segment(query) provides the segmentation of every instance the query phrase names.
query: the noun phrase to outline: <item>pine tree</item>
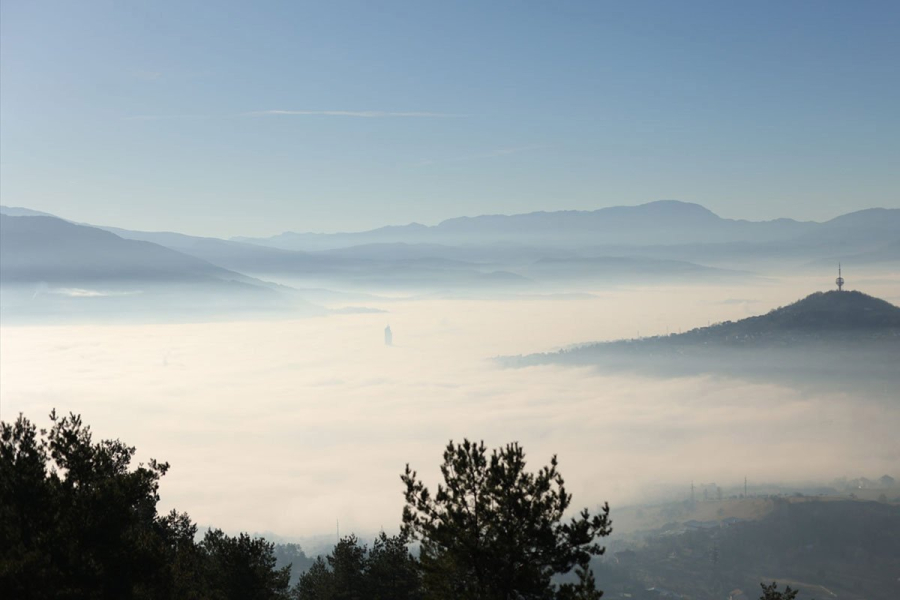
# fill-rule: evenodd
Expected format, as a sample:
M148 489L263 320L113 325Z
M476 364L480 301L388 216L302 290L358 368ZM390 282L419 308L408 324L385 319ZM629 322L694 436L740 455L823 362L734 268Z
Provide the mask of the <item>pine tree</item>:
M443 598L487 600L517 598L529 598L576 597L574 585L559 589L550 581L554 575L568 573L578 566L581 580L580 592L588 585L595 588L588 564L592 556L601 555L605 550L595 541L611 532L608 505L604 505L599 514L593 515L586 509L565 523L563 518L572 500L557 469L555 455L548 466L533 474L526 471L525 453L516 442L488 454L484 445L465 441L461 444L448 443L441 468L444 481L433 496L408 465L401 478L406 486L402 532L421 542L420 560L422 564L426 594L430 598Z

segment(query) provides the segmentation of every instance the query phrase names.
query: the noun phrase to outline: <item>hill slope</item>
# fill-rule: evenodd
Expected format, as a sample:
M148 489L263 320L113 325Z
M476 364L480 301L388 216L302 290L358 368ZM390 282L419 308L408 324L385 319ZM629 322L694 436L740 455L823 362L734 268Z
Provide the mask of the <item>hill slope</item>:
M764 342L787 343L845 335L850 339L856 336L867 336L900 332L900 308L878 298L856 291L817 292L787 306L775 309L766 314L695 329L679 334L635 340L624 340L589 345L581 348L627 344L631 347L667 346L676 347L713 344L748 345Z
M138 281L168 283L181 282L238 282L252 285L255 281L238 273L221 268L199 259L149 242L126 240L108 232L96 228L74 224L54 217L0 215L0 279L4 284L44 282L50 284L78 285L100 282L109 283Z
M831 291L814 293L792 304L774 310L765 315L755 316L736 322L708 328L712 333L719 332L726 335L743 334L750 335L781 331L785 332L800 331L820 332L846 330L863 330L900 327L900 308L878 298L856 291Z
M767 314L695 329L682 334L587 344L549 353L497 358L503 366L522 367L543 364L587 365L613 372L633 370L666 376L706 373L723 374L773 382L780 381L817 387L864 386L873 393L887 394L900 381L900 371L896 367L900 358L900 308L877 298L858 292L833 292L815 293L791 305L776 309Z

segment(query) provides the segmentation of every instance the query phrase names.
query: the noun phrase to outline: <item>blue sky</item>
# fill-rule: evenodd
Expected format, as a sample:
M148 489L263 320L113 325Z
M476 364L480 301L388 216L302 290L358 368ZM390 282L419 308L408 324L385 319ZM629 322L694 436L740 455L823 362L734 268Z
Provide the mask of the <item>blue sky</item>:
M318 2L41 2L6 0L0 15L0 194L3 204L33 208L92 223L220 236L362 229L412 221L432 223L451 216L602 207L671 198L699 202L725 217L762 219L784 216L820 220L871 206L900 207L900 3L894 2Z

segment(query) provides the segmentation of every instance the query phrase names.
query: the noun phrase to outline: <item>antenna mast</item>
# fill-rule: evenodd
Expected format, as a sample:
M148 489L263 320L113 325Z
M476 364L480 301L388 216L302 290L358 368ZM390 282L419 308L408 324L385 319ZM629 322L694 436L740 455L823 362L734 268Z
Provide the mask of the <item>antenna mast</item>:
M842 276L841 269L841 265L839 262L839 273L838 277L835 281L836 284L839 292L842 291L842 288L844 284L844 280Z

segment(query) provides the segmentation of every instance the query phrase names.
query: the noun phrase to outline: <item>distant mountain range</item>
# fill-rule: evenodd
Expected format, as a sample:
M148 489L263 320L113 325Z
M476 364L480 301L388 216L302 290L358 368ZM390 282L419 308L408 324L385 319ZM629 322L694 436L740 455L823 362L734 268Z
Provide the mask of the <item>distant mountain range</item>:
M838 260L850 266L890 267L900 263L900 209L871 209L847 214L824 223L802 222L785 219L759 222L723 219L700 205L675 201L659 201L638 206L606 208L594 211L566 211L453 218L431 227L417 224L385 227L366 232L329 234L286 233L270 238L236 238L228 240L169 232L144 232L68 221L28 208L0 207L3 221L0 281L4 286L41 283L81 287L139 282L157 285L189 282L227 289L270 291L277 288L264 279L296 287L354 292L388 290L453 293L469 290L540 290L563 287L728 281L783 269L831 269Z
M846 242L890 242L900 239L900 209L870 209L844 215L823 223L778 219L770 221L753 221L725 219L697 204L667 200L640 205L605 208L593 211L564 211L452 218L432 227L414 223L403 226L390 226L363 232L326 234L286 232L269 238L233 238L238 241L292 250L329 250L367 244L514 244L533 246L665 246L691 244L779 243L794 241L799 245L815 245L825 242L841 245Z
M788 239L813 230L816 224L799 222L788 219L760 222L723 219L700 205L676 201L658 201L637 206L610 207L593 211L568 211L540 212L512 215L491 215L452 218L434 226L427 226L415 223L403 226L393 226L357 233L317 234L287 232L270 238L235 238L242 241L290 249L322 250L361 244L401 242L455 244L511 243L566 246L608 244L628 244L633 245L729 242L750 240L769 241Z

